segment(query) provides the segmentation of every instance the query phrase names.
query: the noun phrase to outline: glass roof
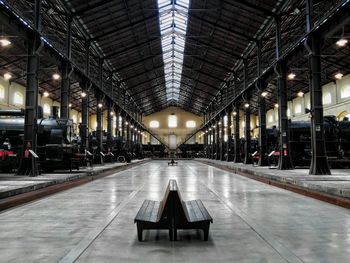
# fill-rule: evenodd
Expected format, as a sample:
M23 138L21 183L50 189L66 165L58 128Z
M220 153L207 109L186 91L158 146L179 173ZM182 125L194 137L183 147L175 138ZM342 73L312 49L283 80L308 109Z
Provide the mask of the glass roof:
M189 2L191 0L158 0L159 16L160 31L164 65L165 80L166 92L168 101L177 101L179 98L183 62L184 58L185 40L187 25Z

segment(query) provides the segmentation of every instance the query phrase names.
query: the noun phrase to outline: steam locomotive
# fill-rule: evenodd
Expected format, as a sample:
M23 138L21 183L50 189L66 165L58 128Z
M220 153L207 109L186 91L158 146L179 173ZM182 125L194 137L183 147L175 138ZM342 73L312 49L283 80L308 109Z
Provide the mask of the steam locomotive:
M350 121L346 119L342 121L337 121L335 116L324 116L324 126L325 136L326 152L328 157L329 163L332 168L350 168ZM299 167L306 167L310 166L312 153L311 152L311 123L307 121L296 121L294 122L290 122L289 127L289 143L291 156L294 166ZM279 141L278 134L279 132L276 128L266 130L267 136L267 152L271 153L272 151L276 152L269 157L271 162L278 160L279 150ZM259 152L259 146L258 139L252 138L250 153L252 156L254 152ZM244 160L244 137L239 142L241 159ZM252 157L254 162L258 161L260 155L256 154ZM230 152L234 153L234 143L232 143Z
M59 169L69 169L72 157L79 152L77 144L72 144L73 132L73 124L72 120L66 119L61 119L51 115L49 118L42 118L42 113L41 116L37 121L37 154L39 157L40 166L42 170L47 172ZM21 153L23 148L24 126L24 110L1 110L0 113L1 118L0 119L0 169L3 171L10 171L18 166Z

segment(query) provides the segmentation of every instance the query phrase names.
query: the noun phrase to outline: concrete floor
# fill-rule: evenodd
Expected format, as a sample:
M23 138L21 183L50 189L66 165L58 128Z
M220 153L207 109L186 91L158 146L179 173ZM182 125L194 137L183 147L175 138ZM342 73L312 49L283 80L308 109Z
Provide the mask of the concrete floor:
M350 211L345 209L277 188L193 161L181 161L177 167L168 167L166 161L154 161L139 166L23 206L4 212L0 214L0 262L158 262L322 262L349 262L350 254ZM167 231L145 231L145 242L137 242L136 227L132 222L144 198L159 200L170 177L177 179L184 200L200 198L214 219L207 242L202 241L202 234L195 231L179 231L179 241L170 243Z

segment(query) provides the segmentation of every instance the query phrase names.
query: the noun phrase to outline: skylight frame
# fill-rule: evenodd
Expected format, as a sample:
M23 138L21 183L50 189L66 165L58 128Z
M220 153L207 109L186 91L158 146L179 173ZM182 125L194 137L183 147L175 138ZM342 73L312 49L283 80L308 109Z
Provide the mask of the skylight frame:
M185 43L186 32L187 30L188 18L189 0L158 0L159 18L159 25L161 37L161 43L163 55L165 82L166 93L168 101L178 101L180 92L182 71L184 59Z

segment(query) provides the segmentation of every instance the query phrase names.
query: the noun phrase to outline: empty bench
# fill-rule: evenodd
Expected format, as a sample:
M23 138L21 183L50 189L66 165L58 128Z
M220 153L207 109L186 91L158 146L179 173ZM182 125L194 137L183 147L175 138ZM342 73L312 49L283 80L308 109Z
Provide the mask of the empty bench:
M138 236L138 240L142 242L142 231L145 229L168 229L169 231L170 240L177 240L177 229L196 229L203 230L204 234L204 240L208 241L210 223L214 222L207 210L204 206L201 200L183 201L180 194L177 184L175 180L170 180L163 198L160 202L148 200L144 201L134 221L137 225Z
M170 215L171 209L170 205L172 201L169 201L170 196L170 192L172 188L172 182L169 182L164 195L162 201L158 202L159 201L145 200L143 203L133 222L137 224L138 240L142 242L142 234L143 230L148 229L169 229L170 240L173 240L172 232L172 220Z
M204 236L204 240L206 241L208 240L210 223L213 223L213 220L209 213L203 204L201 200L197 200L185 201L182 200L180 192L175 181L177 191L175 193L173 202L175 211L174 216L174 223L173 234L174 240L177 240L177 229L194 229L203 230Z
M172 165L177 165L177 164L176 160L175 162L173 158L169 163L168 161L168 167L170 165L174 166Z

